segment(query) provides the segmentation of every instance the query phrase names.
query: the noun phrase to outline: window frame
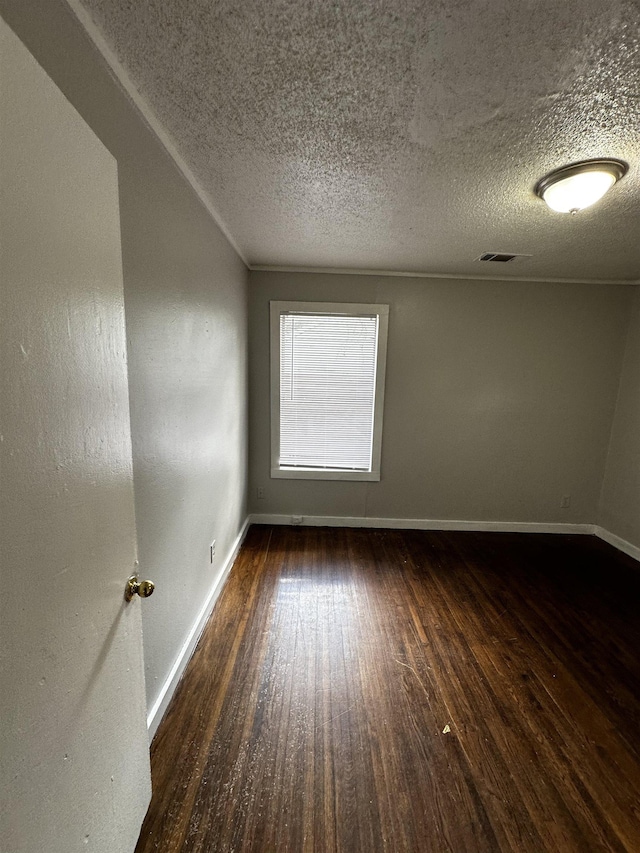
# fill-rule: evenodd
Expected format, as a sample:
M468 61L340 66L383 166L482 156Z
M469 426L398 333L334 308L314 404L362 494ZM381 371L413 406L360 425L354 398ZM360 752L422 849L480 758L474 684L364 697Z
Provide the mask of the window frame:
M389 310L389 305L357 303L270 301L270 394L271 416L271 478L278 479L329 480L346 481L380 481L381 456ZM346 316L378 316L378 336L376 356L376 373L374 393L374 408L371 465L368 471L361 470L293 468L281 467L279 463L280 447L280 316L284 313L320 314L334 314Z

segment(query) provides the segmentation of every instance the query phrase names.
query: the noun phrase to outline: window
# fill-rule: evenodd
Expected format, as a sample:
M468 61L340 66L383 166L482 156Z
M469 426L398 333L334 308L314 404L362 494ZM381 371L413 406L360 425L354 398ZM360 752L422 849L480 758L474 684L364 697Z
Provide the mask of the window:
M272 455L271 476L275 478L379 480L388 318L388 305L281 302L271 302L271 441Z

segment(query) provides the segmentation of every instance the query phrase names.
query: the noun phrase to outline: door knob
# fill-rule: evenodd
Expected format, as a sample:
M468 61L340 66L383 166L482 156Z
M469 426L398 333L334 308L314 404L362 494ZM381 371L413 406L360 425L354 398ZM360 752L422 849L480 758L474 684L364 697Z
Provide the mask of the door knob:
M149 580L139 581L135 574L128 579L125 589L125 600L130 602L134 595L136 594L143 598L149 597L153 592L155 588L155 584Z

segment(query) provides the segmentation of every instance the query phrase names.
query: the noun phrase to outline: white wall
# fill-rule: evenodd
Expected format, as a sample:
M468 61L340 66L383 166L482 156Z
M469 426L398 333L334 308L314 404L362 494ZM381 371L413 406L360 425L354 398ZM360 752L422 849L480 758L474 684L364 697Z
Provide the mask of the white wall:
M134 465L134 480L141 574L157 582L156 594L142 606L148 702L151 707L239 532L246 514L246 268L121 90L64 3L59 0L0 0L0 12L116 159L118 163ZM209 542L217 539L216 566L209 565ZM123 583L129 567L122 566Z
M610 286L466 281L266 272L250 273L250 506L253 513L481 521L595 523L633 288ZM268 304L270 299L389 303L390 309L381 481L377 483L275 480L269 478L269 403ZM562 495L571 495L571 507L560 509ZM257 487L265 488L265 499L256 500Z
M640 288L636 287L622 370L600 503L599 523L603 528L640 549Z

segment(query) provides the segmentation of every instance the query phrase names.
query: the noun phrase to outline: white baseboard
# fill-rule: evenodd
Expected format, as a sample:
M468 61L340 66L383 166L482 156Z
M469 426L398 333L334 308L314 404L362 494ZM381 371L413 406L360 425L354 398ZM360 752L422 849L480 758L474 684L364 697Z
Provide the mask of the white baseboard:
M485 521L379 518L324 516L302 516L301 526L318 526L345 527L456 531L505 532L571 534L594 535L636 560L640 561L640 548L599 526L591 523L556 523L497 521ZM292 525L292 516L281 514L250 514L250 523L257 524Z
M624 539L595 524L594 529L595 535L615 548L638 561L640 561L640 547L636 546Z
M147 722L149 741L151 741L169 704L178 683L193 653L208 619L229 575L232 566L248 530L251 520L247 517L231 548L223 567L208 595L206 600L189 633L163 685L158 697L148 713Z
M540 533L593 534L595 529L593 524L495 521L382 518L357 517L319 516L304 515L300 526L318 526L431 530ZM250 522L256 524L292 525L292 515L277 514L251 514Z

